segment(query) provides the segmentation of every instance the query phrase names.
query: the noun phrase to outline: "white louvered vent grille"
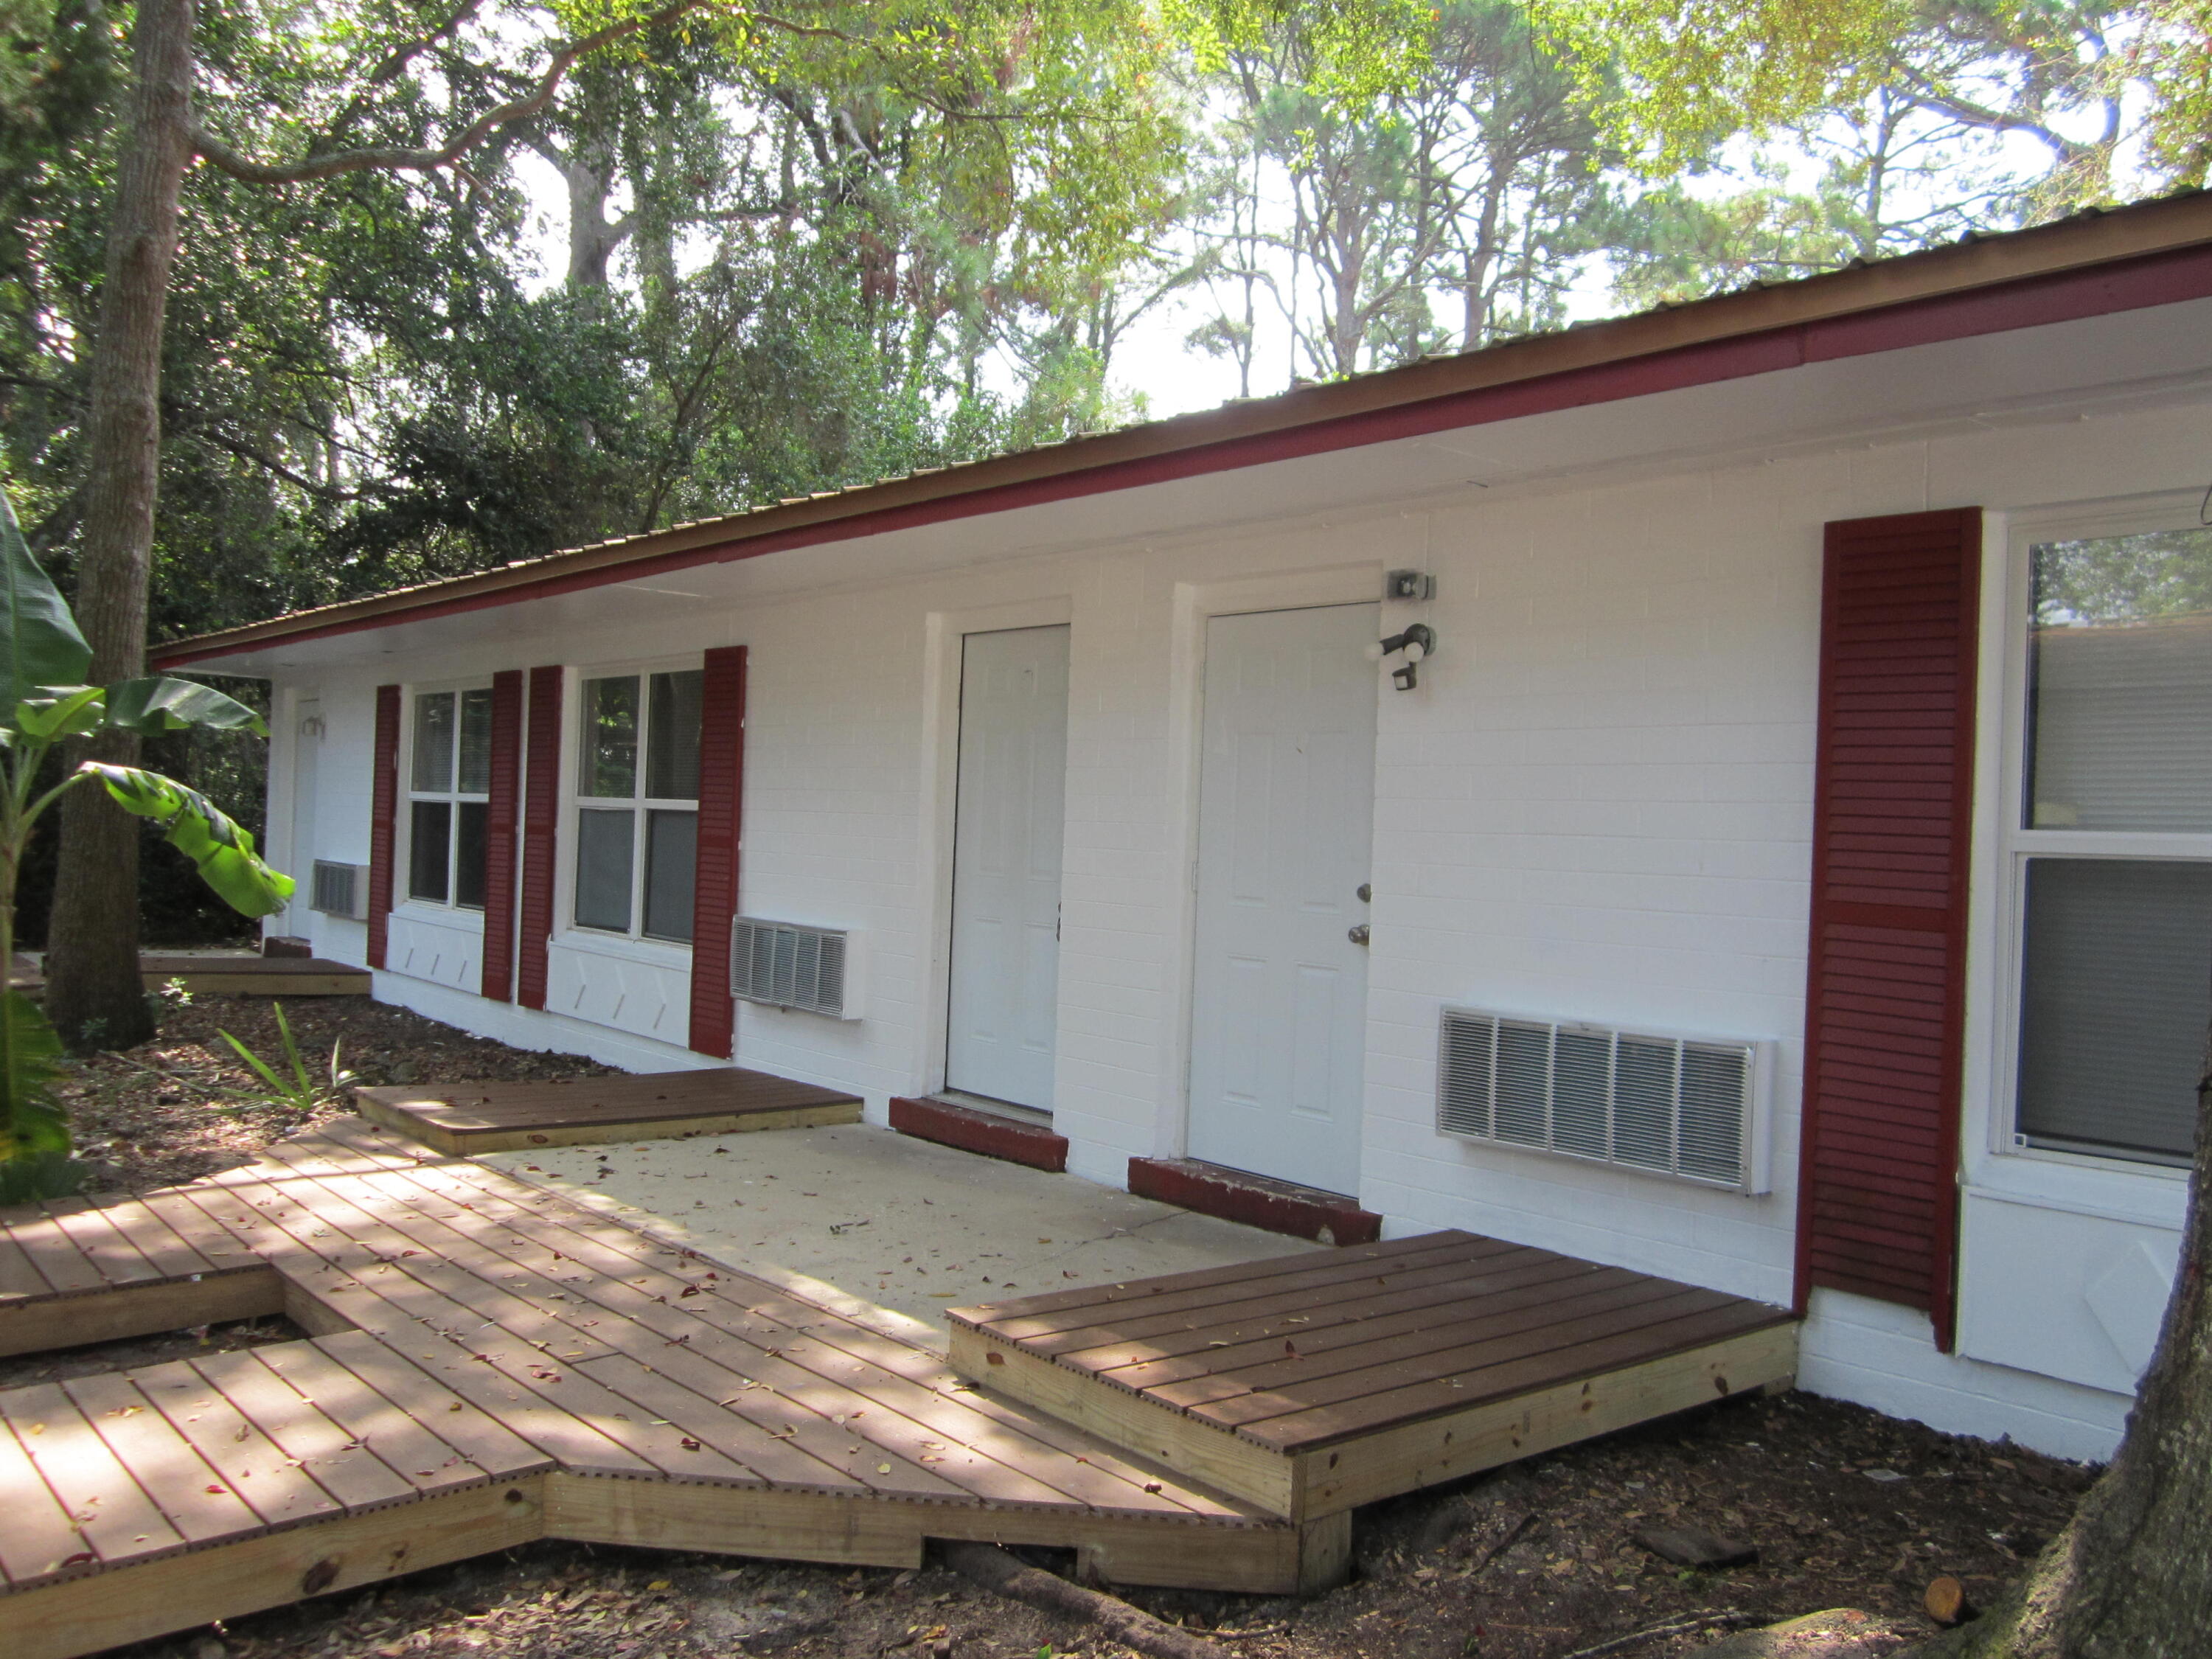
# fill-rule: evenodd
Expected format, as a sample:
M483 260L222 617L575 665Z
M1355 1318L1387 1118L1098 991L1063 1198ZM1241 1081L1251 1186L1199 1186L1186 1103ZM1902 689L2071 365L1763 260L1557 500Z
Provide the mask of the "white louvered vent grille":
M732 994L737 999L789 1010L799 1010L839 1018L846 1017L847 934L842 931L740 917L733 924L732 957Z
M312 868L309 908L313 911L351 920L367 919L368 871L365 866L316 860Z
M1766 1044L1652 1035L1447 1007L1442 1018L1437 1127L1443 1133L1558 1154L1708 1185L1756 1193L1766 1190L1765 1105Z

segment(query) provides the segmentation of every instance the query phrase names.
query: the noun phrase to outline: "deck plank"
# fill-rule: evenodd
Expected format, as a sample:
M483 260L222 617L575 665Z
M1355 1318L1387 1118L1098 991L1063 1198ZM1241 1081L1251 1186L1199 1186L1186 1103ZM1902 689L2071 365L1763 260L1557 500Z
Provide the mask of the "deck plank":
M88 1259L74 1238L42 1209L34 1207L0 1212L0 1224L47 1286L47 1293L68 1295L106 1288L109 1279L97 1264Z
M0 1410L84 1541L103 1563L111 1564L182 1546L185 1540L58 1384L43 1383L0 1394Z
M1535 1250L1518 1249L1391 1276L1392 1292L1378 1296L1371 1281L1332 1288L1328 1295L1289 1293L1222 1304L1215 1309L1066 1332L1023 1344L1030 1352L1050 1353L1060 1363L1102 1372L1142 1358L1165 1362L1218 1348L1297 1334L1362 1331L1385 1311L1406 1311L1415 1319L1455 1302L1474 1302L1492 1294L1509 1294L1526 1285L1563 1285L1600 1270L1595 1266Z
M1314 1358L1280 1348L1265 1363L1244 1366L1231 1377L1190 1381L1145 1389L1146 1396L1218 1421L1237 1409L1231 1401L1280 1393L1310 1406L1442 1377L1453 1377L1463 1391L1474 1386L1465 1375L1472 1364L1494 1365L1568 1349L1597 1334L1652 1328L1668 1320L1728 1304L1724 1296L1648 1279L1597 1292L1594 1297L1467 1318L1459 1323L1364 1346L1348 1346Z
M0 1491L6 1498L0 1504L0 1574L9 1586L19 1588L43 1580L74 1565L72 1558L94 1559L67 1513L27 1455L8 1419L4 1394L0 1394Z
M1364 1413L1367 1403L1403 1389L1450 1379L1470 1402L1492 1395L1480 1379L1506 1367L1533 1367L1548 1381L1565 1381L1577 1374L1564 1356L1594 1339L1619 1338L1665 1352L1676 1345L1663 1336L1639 1337L1689 1317L1738 1305L1736 1297L1661 1281L1661 1295L1600 1316L1537 1321L1492 1335L1482 1332L1458 1340L1451 1332L1422 1352L1371 1360L1353 1349L1349 1360L1309 1376L1302 1364L1272 1364L1254 1369L1267 1382L1247 1395L1194 1408L1193 1414L1225 1427L1243 1427L1275 1415L1341 1405Z
M1439 1372L1378 1392L1255 1418L1245 1413L1263 1408L1261 1395L1229 1403L1218 1415L1238 1418L1242 1431L1277 1447L1313 1447L1435 1412L1502 1399L1547 1384L1571 1381L1771 1326L1776 1310L1732 1299L1728 1305L1707 1308L1654 1327L1618 1332L1573 1345L1486 1366ZM1280 1396L1270 1403L1297 1407L1303 1402ZM1213 1407L1194 1414L1215 1419Z
M979 1322L998 1323L1049 1316L1068 1310L1101 1309L1134 1304L1153 1304L1161 1297L1249 1285L1267 1279L1314 1272L1317 1265L1355 1279L1378 1270L1395 1271L1407 1260L1472 1246L1485 1251L1510 1247L1493 1239L1452 1230L1442 1231L1370 1244L1285 1255L1121 1282L1079 1286L975 1304L963 1310ZM1062 1328L1056 1323L1036 1328L1038 1333Z
M172 1276L159 1267L117 1223L112 1205L85 1197L48 1200L45 1206L59 1229L76 1243L86 1259L100 1272L110 1287L158 1280Z
M269 1527L339 1514L343 1506L205 1376L179 1359L145 1368L132 1374L135 1385L181 1438L191 1444L220 1480Z
M951 1310L950 1316L1012 1341L1090 1346L1089 1331L1166 1329L1198 1315L1210 1319L1222 1310L1292 1296L1326 1301L1355 1300L1417 1273L1447 1270L1521 1248L1468 1235L1431 1235L1420 1249L1405 1248L1416 1240L1279 1257L1246 1266L1274 1267L1272 1273L1244 1273L1225 1268L1172 1279L1204 1278L1204 1284L1183 1285L1171 1280L1125 1282L1043 1311L1031 1311L1017 1304L983 1304Z
M358 1437L374 1445L401 1474L420 1482L444 1484L447 1472L465 1466L495 1480L514 1478L552 1468L554 1461L476 1406L365 1332L349 1332L302 1344L278 1345L264 1352L265 1361L287 1377L308 1385L318 1401Z
M144 1395L128 1374L112 1372L66 1380L59 1385L104 1440L119 1464L131 1470L178 1534L194 1545L260 1527L262 1520Z
M246 1349L197 1358L189 1364L285 1453L286 1457L349 1510L388 1502L413 1494L413 1483L384 1464L381 1459L261 1359L257 1351Z
M1109 1378L1124 1386L1152 1388L1268 1361L1291 1340L1300 1355L1316 1358L1347 1345L1364 1345L1455 1322L1645 1279L1630 1271L1560 1259L1438 1281L1395 1296L1373 1298L1364 1308L1339 1306L1304 1315L1281 1310L1218 1326L1210 1336L1195 1326L1141 1341L1115 1341L1055 1355L1059 1363Z
M155 1279L168 1279L217 1271L220 1265L168 1225L161 1216L141 1199L135 1196L103 1203L100 1213L147 1261Z
M7 1226L9 1211L0 1211L0 1302L49 1297L56 1293L52 1284L38 1267L32 1255L13 1237Z

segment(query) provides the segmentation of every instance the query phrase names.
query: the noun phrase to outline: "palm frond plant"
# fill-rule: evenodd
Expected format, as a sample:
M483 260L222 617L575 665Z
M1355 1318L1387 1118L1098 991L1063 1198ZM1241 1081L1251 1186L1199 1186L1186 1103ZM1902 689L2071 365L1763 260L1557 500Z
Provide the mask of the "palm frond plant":
M319 1076L308 1066L280 1003L272 1005L280 1040L280 1053L276 1061L264 1060L233 1033L221 1029L217 1034L262 1082L263 1090L245 1095L244 1103L264 1108L282 1109L303 1118L327 1102L343 1097L356 1075L343 1067L340 1041L333 1041L326 1067Z
M0 997L0 1205L66 1194L81 1183L83 1170L72 1158L69 1127L52 1088L60 1073L63 1045L39 1005L14 987L15 902L20 869L33 825L71 788L96 781L126 811L162 824L167 840L185 854L217 895L246 916L259 917L283 908L295 884L259 859L250 835L199 793L172 779L135 767L88 761L44 792L38 789L40 763L55 744L103 728L144 733L198 726L267 732L255 711L212 688L161 675L102 686L85 684L92 654L65 600L29 553L5 490L0 489L0 960L11 981Z

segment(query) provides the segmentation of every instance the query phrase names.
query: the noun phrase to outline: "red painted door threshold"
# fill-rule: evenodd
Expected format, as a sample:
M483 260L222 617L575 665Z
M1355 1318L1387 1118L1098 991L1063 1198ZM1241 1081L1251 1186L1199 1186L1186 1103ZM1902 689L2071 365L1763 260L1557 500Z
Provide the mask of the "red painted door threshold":
M1370 1243L1379 1239L1382 1216L1363 1210L1349 1197L1193 1160L1132 1158L1128 1168L1128 1189L1139 1195L1273 1232L1340 1246Z
M1055 1173L1065 1172L1068 1152L1068 1139L1048 1129L945 1102L893 1097L889 1103L889 1121L895 1130L920 1139Z

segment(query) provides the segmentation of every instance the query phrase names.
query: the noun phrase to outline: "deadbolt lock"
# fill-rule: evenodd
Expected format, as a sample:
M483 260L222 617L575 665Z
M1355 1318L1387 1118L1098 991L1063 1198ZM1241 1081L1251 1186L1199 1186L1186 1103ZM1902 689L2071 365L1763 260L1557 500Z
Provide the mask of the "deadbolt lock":
M1362 883L1356 890L1356 896L1362 902L1370 902L1372 898L1372 887L1370 883Z

